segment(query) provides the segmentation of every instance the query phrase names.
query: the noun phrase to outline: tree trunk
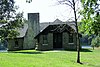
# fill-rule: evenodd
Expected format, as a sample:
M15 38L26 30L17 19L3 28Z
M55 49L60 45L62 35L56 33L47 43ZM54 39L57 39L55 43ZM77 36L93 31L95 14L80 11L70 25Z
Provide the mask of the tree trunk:
M94 47L93 45L93 49L94 51Z
M77 44L77 50L78 54L77 55L77 63L80 63L80 48L79 39L78 30L77 21L76 10L75 6L75 2L76 1L72 0L73 4L73 7L75 19L76 28L77 38L76 40Z

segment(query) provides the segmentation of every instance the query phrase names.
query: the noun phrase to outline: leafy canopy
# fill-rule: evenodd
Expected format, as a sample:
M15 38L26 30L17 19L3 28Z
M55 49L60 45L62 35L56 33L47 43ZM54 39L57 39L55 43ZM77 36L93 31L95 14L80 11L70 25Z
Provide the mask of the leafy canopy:
M23 23L23 13L16 13L16 10L19 8L13 4L15 4L14 0L0 0L0 40L3 40L10 37L11 38L12 38L18 35L20 33L17 32L17 28L22 27Z
M99 9L100 5L100 1L98 0L81 0L82 5L83 9L80 11L81 17L82 15L82 19L80 23L79 30L81 33L88 34L89 35L94 34L98 35L100 32L100 7Z
M100 35L96 36L96 37L92 39L92 43L91 46L94 47L99 47L100 45Z

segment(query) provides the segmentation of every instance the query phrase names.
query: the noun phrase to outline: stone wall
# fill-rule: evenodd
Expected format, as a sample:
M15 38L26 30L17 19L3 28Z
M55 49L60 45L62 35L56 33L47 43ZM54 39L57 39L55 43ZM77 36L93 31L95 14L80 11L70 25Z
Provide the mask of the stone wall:
M69 43L69 33L65 32L63 34L63 48L66 49L71 49L69 50L73 49L71 50L76 50L76 34L74 32L73 37L73 43Z
M63 32L62 35L62 48L67 49L74 49L75 51L76 47L76 34L73 34L73 43L69 43L69 33L65 32ZM47 44L43 44L43 37L42 33L39 37L39 39L38 48L36 49L41 50L48 50L53 49L53 33L48 33L48 43Z
M52 33L48 33L47 36L48 43L47 44L43 44L43 35L40 35L39 38L39 42L37 48L39 50L49 50L53 49L53 34Z
M23 40L25 39L21 38L17 38L18 44L18 46L15 46L15 39L9 39L8 42L8 50L19 50L23 49Z
M62 38L63 41L62 42L63 45L61 46L65 49L68 49L68 46L69 36L67 32L64 32L62 35L63 40Z
M43 37L41 34L39 37L39 41L37 45L38 45L37 48L37 50L41 50L42 49Z
M48 43L49 45L48 49L53 49L53 33L48 33Z
M77 40L76 36L76 33L74 33L73 36L74 45L74 49L78 48L77 47L77 43L76 38Z
M40 30L39 23L39 13L28 13L28 30L26 35L24 39L24 43L23 47L24 45L23 49L30 49L35 48L35 41L34 37L40 32L39 28Z

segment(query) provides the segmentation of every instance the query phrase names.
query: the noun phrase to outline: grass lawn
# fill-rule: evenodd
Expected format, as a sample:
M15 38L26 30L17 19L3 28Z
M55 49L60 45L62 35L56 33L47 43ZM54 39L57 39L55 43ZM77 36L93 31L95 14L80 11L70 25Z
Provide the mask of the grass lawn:
M100 48L96 48L95 50L90 49L88 50L83 50L81 53L81 62L83 63L82 65L77 63L76 64L76 60L77 52L75 51L43 51L27 50L16 51L4 52L0 53L0 67L100 67Z

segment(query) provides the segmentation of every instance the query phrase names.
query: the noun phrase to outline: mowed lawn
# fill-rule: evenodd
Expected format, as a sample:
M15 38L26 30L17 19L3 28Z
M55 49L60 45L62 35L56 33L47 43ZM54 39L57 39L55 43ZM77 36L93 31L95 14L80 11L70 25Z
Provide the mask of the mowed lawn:
M65 50L61 51L43 51L27 50L16 51L4 52L0 53L0 67L100 67L100 48L96 48L95 50L89 49L90 50L85 50L81 51L81 62L84 64L80 64L76 63L77 52L75 51L63 51Z

